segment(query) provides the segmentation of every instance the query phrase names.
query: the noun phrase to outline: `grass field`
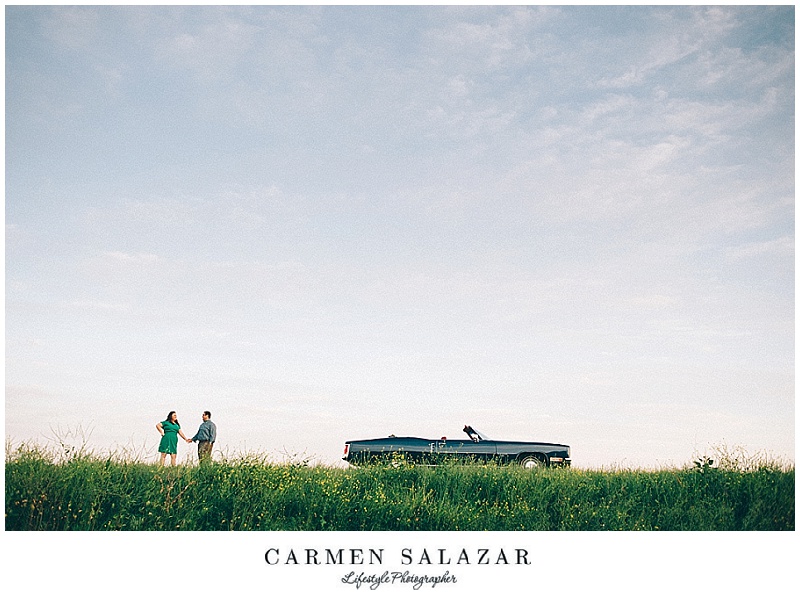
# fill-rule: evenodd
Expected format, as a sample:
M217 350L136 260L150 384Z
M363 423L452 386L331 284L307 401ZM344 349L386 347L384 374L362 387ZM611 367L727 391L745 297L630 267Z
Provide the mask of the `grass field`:
M5 476L6 530L341 530L417 530L440 531L463 530L795 530L794 466L725 456L713 463L704 459L682 468L655 470L522 469L508 466L448 464L434 468L405 465L341 469L301 464L272 464L264 456L246 455L199 466L165 467L112 455L103 457L81 452L66 456L38 447L24 446L6 449Z

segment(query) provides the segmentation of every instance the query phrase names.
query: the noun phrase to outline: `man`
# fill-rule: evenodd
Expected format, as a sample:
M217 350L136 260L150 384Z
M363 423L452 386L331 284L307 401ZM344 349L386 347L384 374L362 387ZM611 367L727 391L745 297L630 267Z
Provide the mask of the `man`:
M200 464L210 460L213 447L216 437L216 424L210 420L211 416L210 411L204 411L202 417L203 421L195 435L191 439L187 439L187 443L198 442L198 455Z

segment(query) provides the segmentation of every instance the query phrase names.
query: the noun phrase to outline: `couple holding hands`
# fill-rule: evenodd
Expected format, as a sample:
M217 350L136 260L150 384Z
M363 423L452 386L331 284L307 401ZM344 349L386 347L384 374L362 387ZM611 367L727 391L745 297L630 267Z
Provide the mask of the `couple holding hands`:
M198 442L198 455L200 463L210 461L213 445L216 439L216 425L210 420L211 416L210 411L204 411L202 415L202 422L196 434L190 439L186 437L180 429L176 412L171 410L166 419L156 424L156 428L162 436L158 450L161 455L161 465L165 465L166 455L170 454L172 466L176 465L178 439L178 435L188 443Z

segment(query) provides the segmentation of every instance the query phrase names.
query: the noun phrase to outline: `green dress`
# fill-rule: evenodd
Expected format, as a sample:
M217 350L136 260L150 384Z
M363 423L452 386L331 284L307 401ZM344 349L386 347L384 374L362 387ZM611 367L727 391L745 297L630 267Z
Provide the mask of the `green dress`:
M161 422L161 423L164 434L161 439L158 450L160 453L177 454L178 436L178 431L181 425L166 421Z

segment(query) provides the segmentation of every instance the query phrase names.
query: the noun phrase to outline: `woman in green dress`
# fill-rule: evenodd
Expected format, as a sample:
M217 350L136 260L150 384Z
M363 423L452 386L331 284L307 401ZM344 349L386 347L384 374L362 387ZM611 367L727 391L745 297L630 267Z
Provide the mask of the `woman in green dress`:
M161 465L165 465L166 454L170 454L172 467L176 465L178 437L179 434L185 441L189 441L182 432L175 411L170 411L165 421L156 424L156 428L162 437L158 449L161 455Z

